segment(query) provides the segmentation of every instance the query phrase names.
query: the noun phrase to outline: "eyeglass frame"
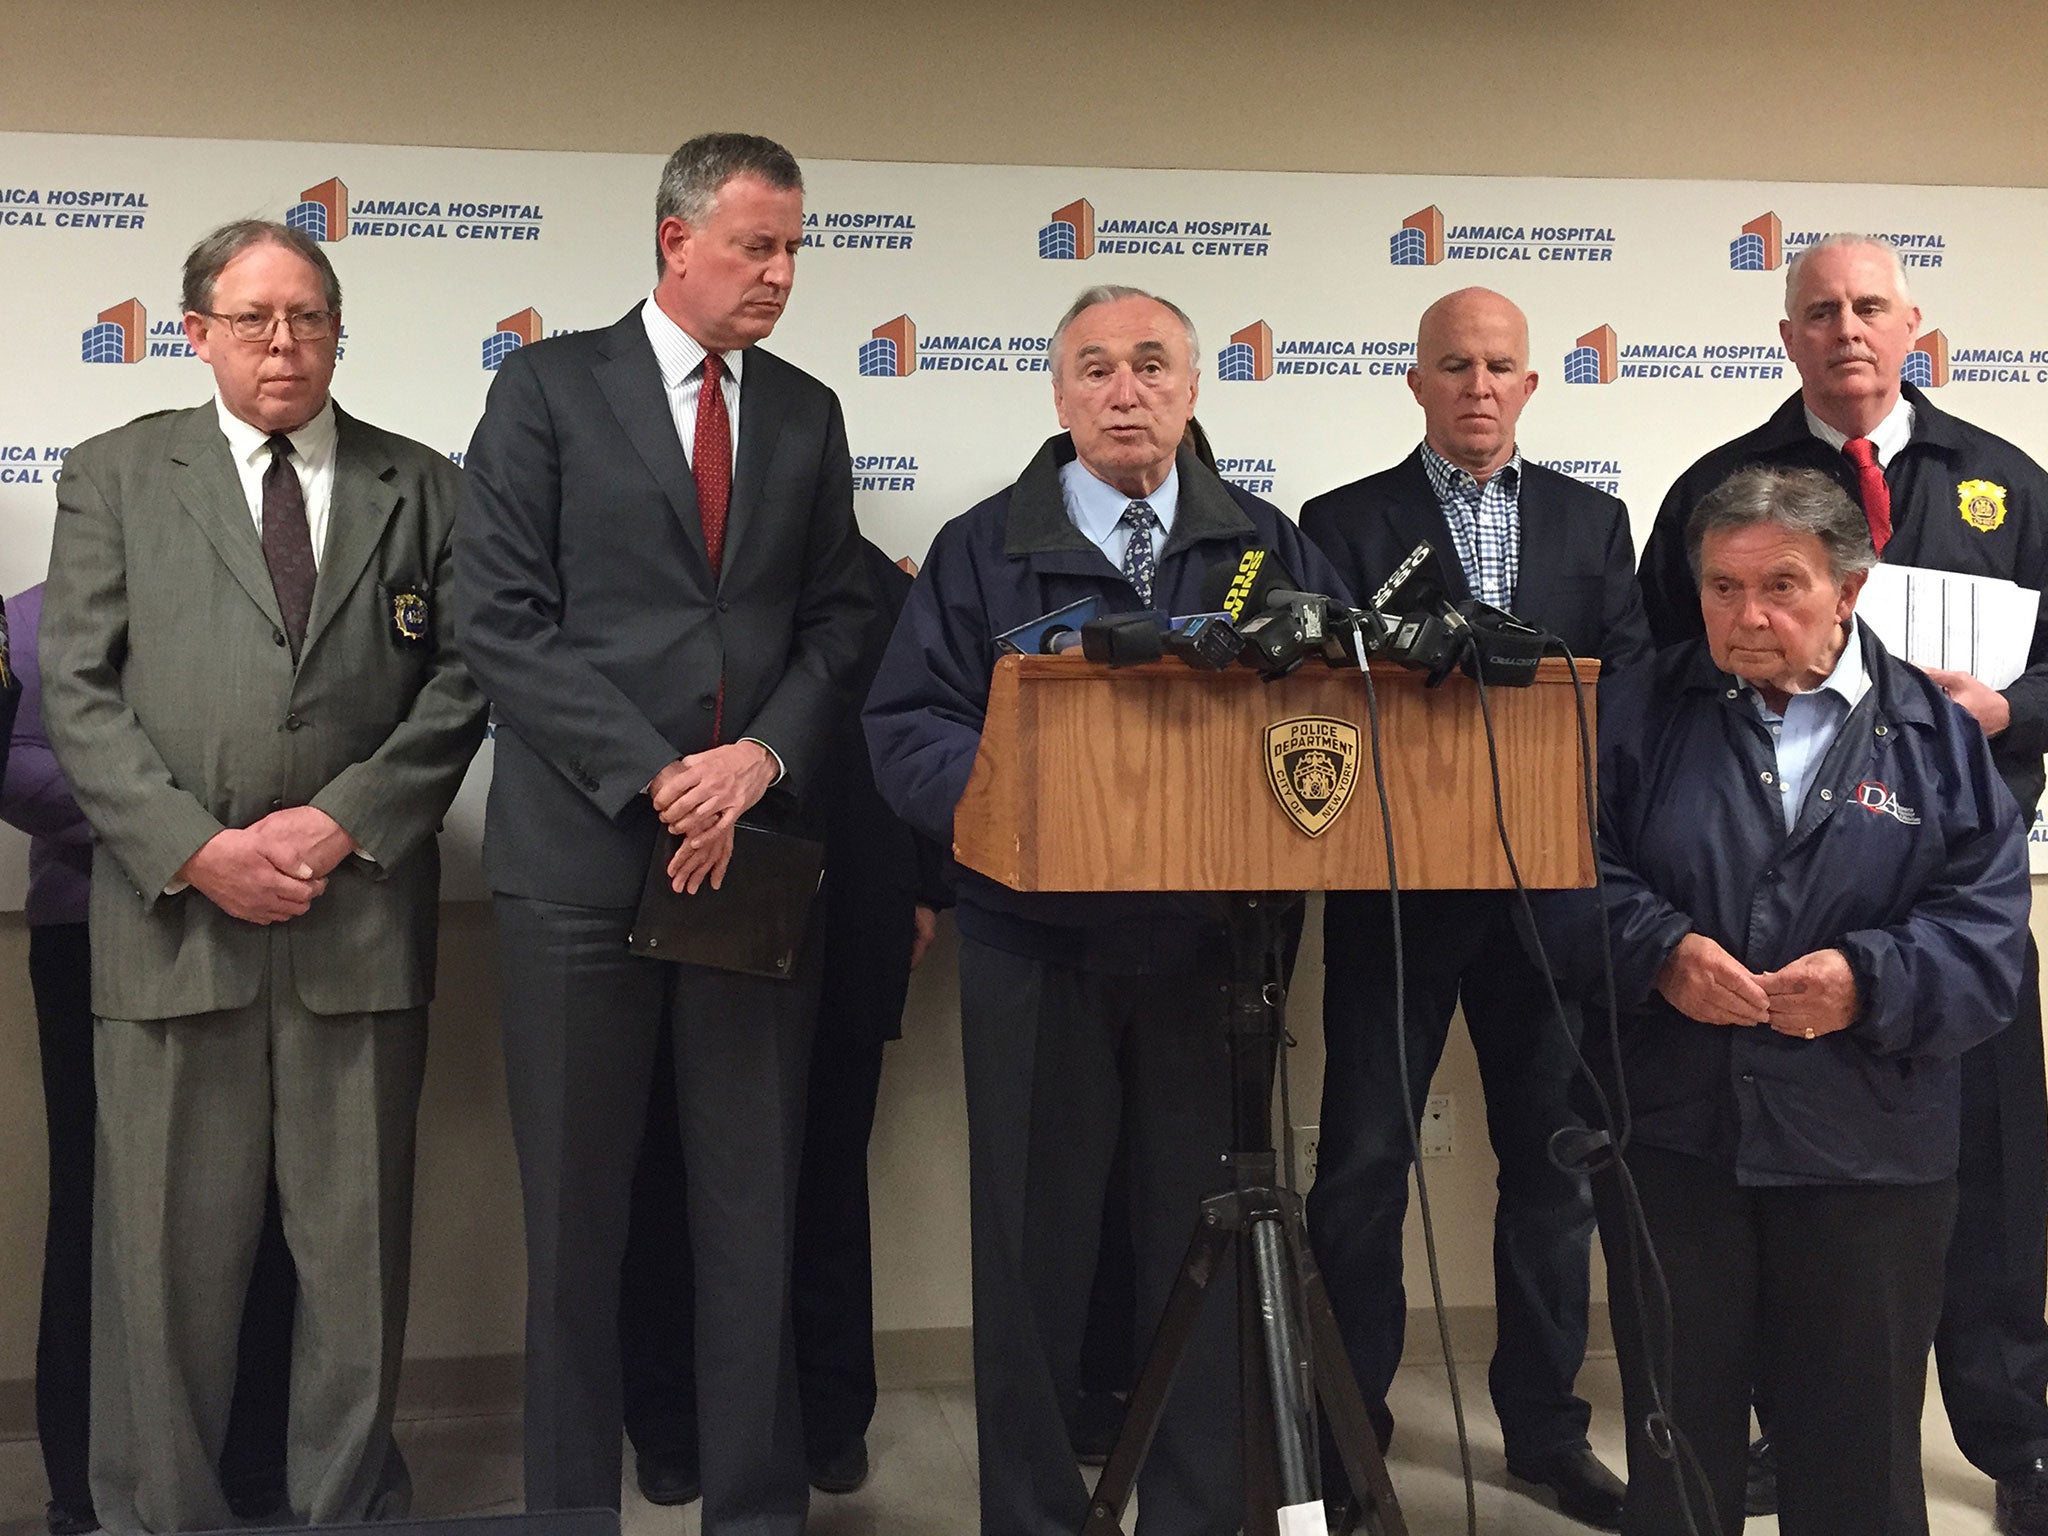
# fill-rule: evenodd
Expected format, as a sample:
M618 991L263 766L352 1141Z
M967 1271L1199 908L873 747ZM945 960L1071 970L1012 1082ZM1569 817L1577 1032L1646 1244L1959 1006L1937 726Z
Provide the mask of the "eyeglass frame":
M308 343L330 338L338 333L339 310L318 309L274 313L266 316L256 311L247 311L234 314L212 311L197 311L209 318L223 322L236 340L251 344L267 344L274 338L278 324L284 322L288 335L296 342ZM321 327L311 335L301 335L297 322L318 316ZM263 322L261 330L252 334L243 334L242 321L259 320Z

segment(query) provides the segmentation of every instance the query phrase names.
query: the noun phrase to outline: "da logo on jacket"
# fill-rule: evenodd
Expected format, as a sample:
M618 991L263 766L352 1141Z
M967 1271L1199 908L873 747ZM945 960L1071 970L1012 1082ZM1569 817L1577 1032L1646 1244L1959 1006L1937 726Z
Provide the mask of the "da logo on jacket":
M1972 479L1958 483L1959 510L1963 520L1981 533L1993 531L2001 526L2006 516L2006 487L1992 482Z
M1301 831L1313 838L1328 829L1347 804L1356 782L1359 757L1359 730L1354 724L1330 717L1306 716L1282 721L1266 728L1267 776L1283 810Z

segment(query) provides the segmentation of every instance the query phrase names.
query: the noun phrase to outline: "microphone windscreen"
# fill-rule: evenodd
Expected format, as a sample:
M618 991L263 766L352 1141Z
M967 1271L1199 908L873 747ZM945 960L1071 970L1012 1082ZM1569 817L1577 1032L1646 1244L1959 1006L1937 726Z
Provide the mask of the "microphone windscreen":
M1236 561L1222 561L1210 567L1204 578L1201 601L1205 610L1227 613L1234 623L1264 611L1269 591L1296 588L1297 582L1282 560L1270 549L1255 547L1244 551Z

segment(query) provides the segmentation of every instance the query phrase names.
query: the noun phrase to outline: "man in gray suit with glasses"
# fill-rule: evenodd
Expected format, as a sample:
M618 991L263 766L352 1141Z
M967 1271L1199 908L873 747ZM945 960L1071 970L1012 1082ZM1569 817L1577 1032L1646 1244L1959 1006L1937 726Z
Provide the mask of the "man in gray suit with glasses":
M227 1427L240 1319L273 1171L301 1288L292 1364L286 1482L293 1519L322 1524L404 1512L409 1488L390 1430L406 1318L414 1135L435 969L439 825L481 736L484 715L443 611L459 472L440 453L347 416L329 398L340 333L340 285L319 245L285 225L245 220L213 232L186 259L183 294L185 335L215 376L212 401L146 417L76 447L65 464L40 631L44 716L60 765L97 837L90 904L95 1076L101 1112L95 1222L91 1491L109 1532L215 1530L235 1523L215 1473Z

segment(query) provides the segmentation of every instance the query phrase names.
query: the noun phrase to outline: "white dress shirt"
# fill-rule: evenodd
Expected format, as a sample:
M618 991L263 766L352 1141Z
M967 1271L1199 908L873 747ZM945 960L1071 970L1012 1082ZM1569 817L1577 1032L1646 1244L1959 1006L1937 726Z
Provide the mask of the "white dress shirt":
M1876 460L1881 468L1887 468L1895 455L1904 448L1910 439L1915 419L1913 407L1902 393L1888 414L1868 435L1874 447ZM1816 416L1809 406L1804 412L1810 433L1840 452L1849 438Z
M301 484L316 571L323 557L332 504L338 432L331 398L312 419L287 435L294 449L289 461ZM262 531L262 481L272 462L269 433L233 415L217 392L216 405L221 429L226 436L260 541Z
M675 323L658 304L652 292L641 307L643 324L659 367L671 415L683 451L693 470L697 414L703 380L702 365L708 350ZM740 425L740 392L745 359L744 348L719 352L723 369L719 385L726 406L731 443L731 465L737 466ZM780 783L786 774L785 764L772 744L751 736L738 739L757 743L769 753L774 769L773 783Z
M641 309L643 323L658 364L671 413L684 453L694 469L694 448L697 411L703 376L701 369L707 350L664 313L651 293ZM737 465L740 424L739 400L745 359L744 348L719 353L723 367L720 386L727 410L733 463Z

